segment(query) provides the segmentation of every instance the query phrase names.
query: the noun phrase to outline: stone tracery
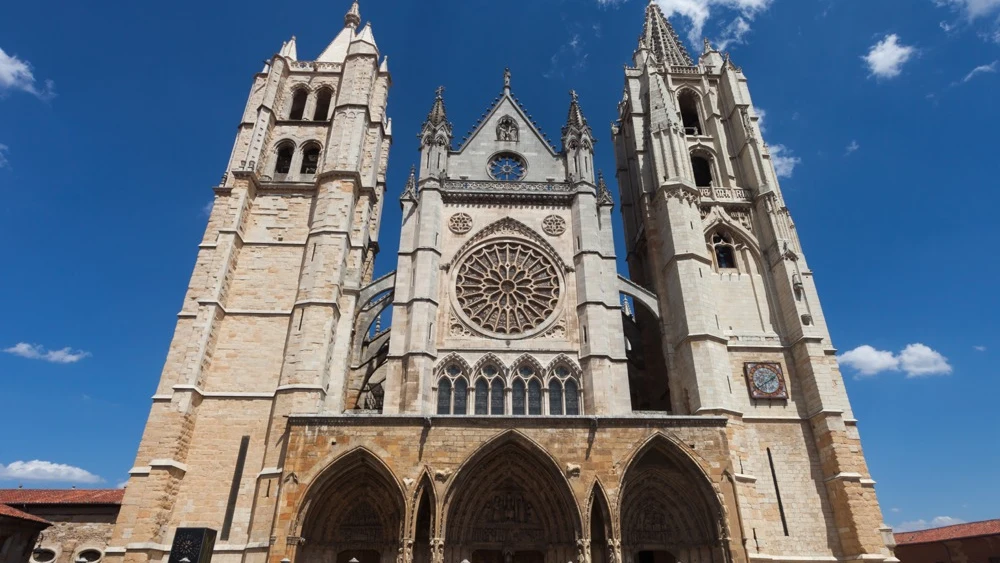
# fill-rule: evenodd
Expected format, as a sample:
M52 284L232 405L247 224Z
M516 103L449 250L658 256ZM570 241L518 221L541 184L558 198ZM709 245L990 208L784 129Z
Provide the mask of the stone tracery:
M458 268L456 283L456 297L462 312L482 330L501 335L523 335L537 328L552 316L556 309L562 292L556 265L538 249L518 241L497 241L483 246L473 251Z

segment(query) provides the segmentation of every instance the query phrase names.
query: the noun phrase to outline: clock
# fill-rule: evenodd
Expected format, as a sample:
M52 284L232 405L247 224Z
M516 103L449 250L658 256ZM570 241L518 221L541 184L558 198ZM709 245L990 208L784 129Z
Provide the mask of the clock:
M751 397L755 399L787 399L787 393L780 363L753 363L747 362L744 367Z

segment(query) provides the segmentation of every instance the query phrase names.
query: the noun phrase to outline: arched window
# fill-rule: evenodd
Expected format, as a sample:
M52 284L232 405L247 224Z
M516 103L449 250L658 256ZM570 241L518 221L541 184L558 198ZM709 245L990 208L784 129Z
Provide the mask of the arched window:
M692 155L691 159L696 186L701 187L711 187L713 184L713 178L710 161L702 155Z
M289 173L294 153L294 143L287 141L280 144L277 149L276 160L275 174L287 174Z
M691 135L701 135L702 131L699 108L699 101L696 93L688 89L684 89L679 95L678 100L683 124L686 134Z
M533 377L528 384L528 415L542 415L542 389L540 381Z
M289 120L302 120L303 118L305 107L308 96L308 91L302 87L294 91L293 95L291 108L289 114Z
M459 415L463 415L467 414L468 383L464 377L461 377L454 381L454 401L453 414Z
M735 246L729 233L717 232L712 236L712 246L714 250L717 266L720 270L725 269L737 269Z
M576 382L572 379L568 379L565 384L565 393L566 415L580 415L579 397L578 388Z
M451 414L452 388L452 383L450 379L446 377L442 377L439 381L438 388L437 414L442 415Z
M320 145L313 143L307 146L303 151L302 163L300 171L303 174L314 174L317 172L320 153Z
M474 408L476 415L488 415L489 397L489 385L485 379L481 378L476 381L475 388Z
M512 388L512 415L526 415L526 387L524 382L521 378L516 378L513 383Z
M549 411L549 415L563 415L563 398L562 400L563 390L562 385L560 381L556 379L551 379L549 385L549 400L550 404Z
M323 88L318 93L316 106L313 119L315 121L327 121L332 97L332 90L328 88Z
M491 415L505 415L505 407L504 384L501 378L497 378L492 381L490 394L491 398L490 411Z

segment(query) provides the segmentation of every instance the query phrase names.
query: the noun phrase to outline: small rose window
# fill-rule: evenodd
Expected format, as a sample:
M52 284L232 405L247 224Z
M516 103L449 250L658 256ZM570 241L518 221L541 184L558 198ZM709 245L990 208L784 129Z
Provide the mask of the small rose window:
M524 177L526 170L526 165L523 159L518 155L511 153L502 153L493 157L490 162L488 168L491 177L496 180L503 181L516 181L520 180Z

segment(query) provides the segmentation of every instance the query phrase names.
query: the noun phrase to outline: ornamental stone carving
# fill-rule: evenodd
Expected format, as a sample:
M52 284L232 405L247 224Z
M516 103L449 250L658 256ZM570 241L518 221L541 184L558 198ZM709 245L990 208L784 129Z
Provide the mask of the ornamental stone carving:
M480 330L498 336L527 336L554 316L561 294L561 284L556 264L539 249L521 241L502 240L488 243L472 251L458 267L456 274L455 298L461 313Z
M456 234L464 234L469 232L473 226L473 219L468 213L455 213L449 220L449 227L452 232Z
M564 233L566 229L566 222L562 217L555 215L549 215L542 220L542 228L545 233L551 236L558 236Z

